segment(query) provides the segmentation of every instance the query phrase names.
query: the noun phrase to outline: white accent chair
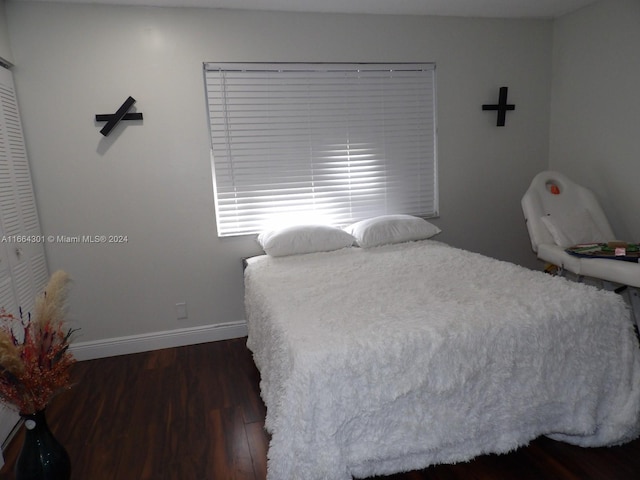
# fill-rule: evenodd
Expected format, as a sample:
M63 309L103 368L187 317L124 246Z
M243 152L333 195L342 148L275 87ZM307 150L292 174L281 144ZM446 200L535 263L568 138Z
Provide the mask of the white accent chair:
M640 323L640 263L609 259L576 257L567 253L564 248L580 243L612 241L616 239L605 214L595 196L590 190L573 182L563 174L553 171L544 171L535 176L521 201L523 211L533 250L541 260L556 265L562 271L566 270L577 275L579 280L586 276L630 287L630 300L635 311L636 323Z

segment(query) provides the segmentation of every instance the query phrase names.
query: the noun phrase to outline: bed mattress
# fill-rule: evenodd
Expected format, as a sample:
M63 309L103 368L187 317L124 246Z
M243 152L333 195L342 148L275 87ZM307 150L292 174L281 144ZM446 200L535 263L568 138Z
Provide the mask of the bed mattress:
M259 256L250 260L245 271L245 302L248 326L248 344L261 375L261 395L267 407L266 428L272 435L268 456L268 480L314 479L343 480L417 469L433 464L466 461L480 454L509 452L541 435L583 446L617 445L639 436L640 388L640 353L627 306L618 295L428 240L367 249L351 248L330 252L284 257Z

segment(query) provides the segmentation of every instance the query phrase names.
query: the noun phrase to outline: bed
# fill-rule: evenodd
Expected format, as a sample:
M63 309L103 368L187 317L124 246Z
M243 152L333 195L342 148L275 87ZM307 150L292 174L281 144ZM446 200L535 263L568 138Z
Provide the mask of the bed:
M271 434L268 456L268 480L345 480L423 468L432 464L463 462L481 454L509 452L542 435L581 446L620 445L638 436L640 403L640 351L627 306L618 295L452 247L432 239L367 248L347 247L332 251L276 257L265 255L248 259L245 271L245 303L248 326L248 344L261 375L261 394L267 408L265 427Z

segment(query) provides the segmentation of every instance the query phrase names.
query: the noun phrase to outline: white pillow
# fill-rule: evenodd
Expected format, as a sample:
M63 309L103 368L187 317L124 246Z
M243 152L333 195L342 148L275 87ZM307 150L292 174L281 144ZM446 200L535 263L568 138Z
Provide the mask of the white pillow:
M266 231L259 234L257 241L268 255L273 256L282 256L335 250L347 247L353 245L355 239L349 234L343 230L335 227L320 225L303 225L288 227L276 230Z
M354 236L359 246L365 248L373 247L381 245L426 239L431 237L441 232L439 228L423 219L409 215L385 215L364 220L353 224L345 228L347 232Z
M595 222L588 210L583 210L576 213L568 214L545 215L540 218L549 231L555 243L560 246L565 248L580 244L593 243L602 243L613 239L608 239Z

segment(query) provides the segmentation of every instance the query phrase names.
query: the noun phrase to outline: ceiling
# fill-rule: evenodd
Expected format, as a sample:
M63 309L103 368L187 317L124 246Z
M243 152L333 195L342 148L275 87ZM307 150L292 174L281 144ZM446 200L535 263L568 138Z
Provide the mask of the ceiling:
M387 14L455 16L477 17L536 18L554 18L578 9L592 3L597 0L43 0L47 1L61 1L71 3L85 3L148 6L221 8L280 11ZM32 1L30 0L12 0L16 1Z

